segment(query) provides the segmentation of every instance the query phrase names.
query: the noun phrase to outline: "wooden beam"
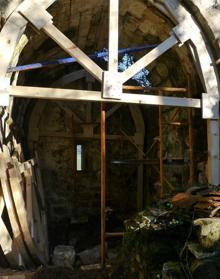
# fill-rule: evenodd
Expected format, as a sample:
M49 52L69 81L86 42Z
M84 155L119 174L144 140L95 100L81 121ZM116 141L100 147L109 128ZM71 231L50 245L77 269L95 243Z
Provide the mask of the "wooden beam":
M29 255L24 242L23 236L19 222L15 207L14 201L11 194L11 190L7 173L8 165L11 161L9 155L8 153L7 155L7 147L3 145L4 152L0 152L0 178L2 190L5 202L13 233L13 245L15 245L16 249L20 255L22 263L28 266L33 266L33 263Z
M188 145L189 143L189 187L192 187L194 182L194 164L193 139L193 112L192 108L188 108L188 127L189 141ZM188 97L191 97L191 79L189 75L188 78Z
M178 43L178 39L173 35L171 35L171 36L155 48L144 56L131 66L123 72L122 71L121 77L122 83L124 83L131 78L137 73L145 67L146 67L155 60L168 50Z
M162 108L163 107L159 106L159 123L159 143L160 165L160 198L164 197L163 196L164 180L164 174L163 157L163 130L162 121L163 113Z
M102 81L102 76L103 70L90 58L79 48L69 39L57 28L51 23L48 23L48 24L44 26L43 31L51 38L66 52L77 60L79 64L80 64L95 78L100 81Z
M153 87L149 86L149 87L136 86L124 85L123 88L125 90L134 91L132 90L136 91L151 92L170 92L179 93L183 93L187 92L187 89L185 88L166 87Z
M61 78L57 80L53 83L50 85L53 87L61 86L61 87L66 85L83 78L86 77L86 71L84 69L80 69L82 70L75 71L65 75L61 77Z
M29 21L33 26L39 30L41 30L45 33L59 45L62 49L73 57L93 76L100 81L102 81L102 69L90 58L78 47L68 38L57 28L53 25L52 20L52 16L43 8L36 3L29 2L25 2L19 6L19 13L21 13L23 17ZM37 13L32 13L34 9Z
M2 190L0 190L0 233L1 237L0 238L0 242L1 248L7 260L11 265L15 266L19 265L19 261L18 260L19 256L13 244L13 241L5 224L1 216L2 216L3 211L5 206L5 202L3 196Z
M116 104L107 111L106 112L106 119L107 119L119 109L119 108L123 105L119 103L117 104ZM100 122L100 118L98 116L95 121L96 122L98 123L94 126L94 128L98 126L100 123L97 122Z
M106 253L105 244L106 222L106 114L105 110L104 105L105 104L101 103L101 252L101 263L102 267L105 267L105 257Z
M107 99L103 99L101 96L101 92L97 91L76 90L68 89L49 88L37 87L10 86L10 95L14 97L29 98L41 99L56 100L61 100L84 101L104 102L125 103L135 104L152 105L173 106L180 107L184 107L201 108L201 103L200 99L185 98L175 97L169 97L150 95L137 94L123 93L121 100Z
M134 142L137 147L138 147L138 151L137 156L138 156L138 160L143 160L144 156L143 155L144 147L145 127L144 119L139 106L137 105L128 105L131 114L135 125L135 129ZM143 205L144 199L144 180L143 182L144 176L144 166L143 164L139 164L137 168L138 168L137 173L137 208L138 212L142 211L143 209L144 203Z
M126 232L106 232L105 236L108 238L117 237L124 237L125 233Z
M118 72L118 34L119 14L119 0L109 0L109 46L109 55L108 66L108 70L114 72Z
M217 186L220 184L220 180L219 169L220 169L219 162L220 164L219 157L219 121L217 120L207 120L207 126L208 146L208 181L210 185L214 185Z
M65 133L66 134L60 133L45 133L40 135L41 138L56 138L69 139L73 139L74 137L80 139L88 139L92 136L84 133L75 133L74 135ZM110 140L131 141L129 140L135 141L135 140L134 136L115 135L107 135L106 133L106 140ZM100 134L93 134L92 137L94 139L100 139Z

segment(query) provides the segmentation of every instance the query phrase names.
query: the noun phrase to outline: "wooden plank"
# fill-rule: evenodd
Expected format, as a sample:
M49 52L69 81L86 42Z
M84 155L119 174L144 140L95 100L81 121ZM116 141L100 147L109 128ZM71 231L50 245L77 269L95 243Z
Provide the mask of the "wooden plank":
M43 31L52 39L66 52L77 60L79 64L83 67L95 78L100 81L102 81L102 76L103 70L91 59L79 48L69 39L58 29L51 23L48 23L48 24L44 26Z
M101 264L103 268L105 265L106 250L105 243L106 223L106 114L105 110L104 105L105 104L101 103L101 246L100 250L101 258Z
M34 222L36 229L37 234L36 235L35 241L38 245L38 247L41 252L41 253L45 255L45 250L46 252L47 255L47 248L48 242L46 245L45 241L44 230L43 226L43 222L41 214L40 204L38 200L37 189L37 185L33 185L33 212Z
M168 50L178 43L178 42L177 38L173 35L170 36L170 37L163 42L158 46L144 56L131 66L123 72L122 71L121 77L122 83L124 83L131 78L137 73L145 67L146 67L155 60Z
M142 113L141 114L140 107L136 105L128 105L131 114L135 125L135 129L136 131L134 137L134 142L138 149L139 150L137 155L139 160L143 160L144 140L145 130L145 126ZM138 167L137 174L137 209L139 212L143 210L144 195L143 178L144 178L143 174L144 168L143 164L138 164L137 169Z
M32 238L35 238L35 234L36 234L33 221L34 217L33 216L33 198L32 179L31 174L26 170L24 170L25 183L26 191L26 205L27 217L29 228L31 232Z
M182 93L186 93L187 91L187 89L185 88L167 87L150 87L152 86L146 87L138 86L124 85L123 88L125 90L134 91L132 90L136 91L140 91L138 90L145 92L167 92Z
M40 136L42 138L53 138L70 139L74 139L74 137L81 139L86 139L90 138L90 135L83 133L75 133L74 136L70 134L50 133L45 133ZM134 137L132 136L114 135L106 135L106 140L116 140L125 141L134 140ZM100 134L93 134L93 139L99 139L101 138Z
M13 244L13 241L5 224L1 216L2 215L5 204L3 196L2 190L0 190L0 237L0 243L2 251L6 258L8 263L12 266L15 267L19 266L19 256L18 252L15 248Z
M164 179L164 174L163 157L163 134L162 117L162 112L163 114L162 108L163 107L159 106L159 118L158 116L159 122L159 150L160 158L159 156L160 166L160 198L163 198Z
M123 105L119 103L120 104L116 104L107 111L106 112L106 119L107 119L119 109L121 109L119 108ZM100 122L100 117L97 117L95 121L96 122L98 123L96 124L95 124L94 128L98 126L100 123L97 122Z
M39 30L40 30L49 22L51 22L53 17L41 6L35 2L33 1L24 1L23 3L19 5L18 9L17 9L19 13L21 13L24 18L30 21L30 22L33 26Z
M18 167L17 169L15 166L8 169L9 180L11 189L11 195L14 202L16 213L18 218L25 242L31 255L35 262L39 264L39 263L46 264L46 260L44 256L39 250L37 246L37 243L35 243L33 237L32 239L31 233L29 229L26 210L24 200L22 193L21 184L21 178L19 174Z
M7 70L13 58L14 52L19 41L26 28L27 22L16 10L10 15L2 29L0 35L0 59L1 63L0 72L0 77L5 77L7 74ZM46 8L50 6L55 0L40 0L39 3L40 6L42 2L42 6ZM8 105L9 101L9 100L5 95L5 94L0 93L2 95L0 99L2 105ZM32 1L27 1L30 2Z
M174 107L184 107L201 108L201 99L186 98L174 97L170 97L150 95L123 93L121 100L107 99L103 99L101 96L101 92L97 91L76 90L68 89L47 88L37 87L10 86L10 95L14 97L28 98L58 100L92 101L97 102L102 102L125 103L149 105L176 106Z
M35 164L34 171L36 182L40 196L42 206L45 211L46 204L45 203L45 197L44 193L43 184L41 173L40 166L40 162L38 153L35 151L34 155L35 157L34 162L35 160Z
M44 195L42 199L42 195L43 195L39 189L39 180L36 180L37 176L38 175L36 171L37 165L33 159L24 163L24 172L26 184L27 200L26 205L28 222L32 237L40 250L48 261L48 248L47 227L45 230L45 220L46 216L44 208L45 208Z
M214 185L216 186L220 184L220 177L219 172L220 168L219 153L219 121L217 120L208 120L207 123L208 146L208 181L210 185Z
M30 267L34 266L29 256L24 243L22 233L19 222L17 216L13 199L12 199L10 186L8 181L7 172L8 165L10 162L10 160L7 155L7 147L3 145L4 151L4 153L0 152L0 173L1 185L4 197L5 203L7 209L10 222L13 233L13 244L22 258L26 266Z
M43 240L40 240L43 242L44 240L44 251L46 259L49 260L49 249L48 232L48 228L46 210L46 203L45 199L43 183L41 173L39 157L37 152L35 150L34 156L35 154L35 164L34 171L36 183L36 187L35 190L40 193L39 194L41 202L40 201L41 207L41 219L43 236Z
M125 233L126 232L106 232L106 237L110 238L115 237L124 237Z
M118 36L119 30L118 32L119 18L119 0L109 0L109 43L108 41L109 49L109 55L108 66L108 70L112 72L118 72Z
M188 112L187 110L188 116L188 125L189 143L189 186L192 187L194 182L194 160L193 143L193 112L192 108L188 108ZM190 76L188 76L188 97L191 97L191 85Z
M84 69L80 69L82 70L75 71L71 73L67 74L63 76L59 79L55 81L55 82L50 85L53 87L57 87L61 86L62 87L73 82L83 78L86 76L86 71Z

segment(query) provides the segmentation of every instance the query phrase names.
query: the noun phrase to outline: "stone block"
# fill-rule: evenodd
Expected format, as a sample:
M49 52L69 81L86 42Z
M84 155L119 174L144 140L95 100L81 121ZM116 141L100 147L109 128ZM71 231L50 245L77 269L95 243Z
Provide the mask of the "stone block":
M201 218L194 221L194 225L195 227L199 227L198 234L199 240L202 247L208 249L212 249L216 247L220 248L220 218Z
M73 246L69 246L59 245L55 247L53 254L53 260L52 260L54 265L59 266L72 267L75 261L76 255L76 254L75 250Z
M100 261L100 246L96 246L90 249L85 250L78 254L78 255L80 258L83 265L87 265L97 263Z
M146 10L146 6L143 2L139 1L131 1L129 7L128 12L135 17L141 19L143 15Z

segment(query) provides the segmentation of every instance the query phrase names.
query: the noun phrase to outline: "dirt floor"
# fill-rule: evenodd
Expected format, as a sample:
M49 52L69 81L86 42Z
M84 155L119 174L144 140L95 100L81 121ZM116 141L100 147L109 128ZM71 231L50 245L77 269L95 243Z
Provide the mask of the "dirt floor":
M49 267L38 271L33 278L34 279L108 279L113 279L114 275L112 275L116 272L112 272L110 268L105 271L98 269L100 270L93 270L83 271L79 269L77 270L72 269L64 267ZM117 275L117 279L120 279L119 275L118 277Z
M31 271L19 271L11 269L5 269L1 268L0 271L0 279L55 279L117 279L115 278L119 279L122 277L120 276L119 276L118 272L109 268L105 270L96 269L94 270L90 270L84 271L80 269L74 269L66 267L57 267L51 266L49 267L42 267L35 271L29 272Z

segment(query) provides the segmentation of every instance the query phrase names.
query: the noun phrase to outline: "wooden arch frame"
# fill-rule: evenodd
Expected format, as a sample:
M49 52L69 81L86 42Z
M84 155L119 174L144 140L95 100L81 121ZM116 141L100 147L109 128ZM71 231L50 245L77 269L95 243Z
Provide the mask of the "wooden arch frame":
M218 77L215 71L211 53L204 40L201 29L186 9L182 6L178 0L156 1L150 1L160 10L180 24L173 28L173 34L169 38L138 61L124 72L120 73L117 72L118 28L118 12L119 0L109 0L110 5L109 14L109 70L105 72L91 60L55 27L51 22L52 16L45 11L56 0L38 0L37 3L32 0L24 0L11 15L4 26L0 34L0 57L1 61L0 70L0 105L5 106L9 105L9 96L20 97L50 99L82 100L147 104L181 106L198 108L202 108L203 114L203 118L208 119L208 141L209 183L219 185L219 130L218 126L219 112L219 93L218 89L219 83ZM56 89L35 88L10 86L10 76L6 73L11 63L16 46L25 30L28 21L40 30L42 29L46 34L52 38L71 55L97 79L103 83L103 92L86 91L66 90L62 90L62 97ZM145 67L173 46L179 43L183 44L190 39L192 52L196 62L197 68L206 91L202 97L202 102L198 99L194 99L145 95L136 95L125 93L122 94L122 84L142 68ZM31 12L34 8L36 12L33 16Z

